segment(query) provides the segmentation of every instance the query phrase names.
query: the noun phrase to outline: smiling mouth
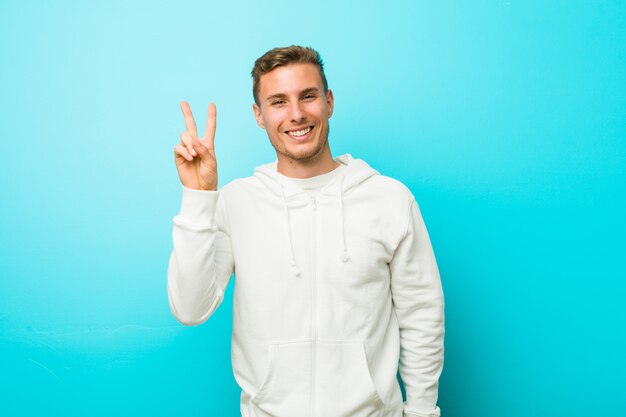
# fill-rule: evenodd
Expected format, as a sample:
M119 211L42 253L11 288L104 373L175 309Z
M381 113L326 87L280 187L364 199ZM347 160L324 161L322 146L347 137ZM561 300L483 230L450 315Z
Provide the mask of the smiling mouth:
M305 137L312 130L313 126L309 126L303 129L286 131L286 132L290 137L298 139Z

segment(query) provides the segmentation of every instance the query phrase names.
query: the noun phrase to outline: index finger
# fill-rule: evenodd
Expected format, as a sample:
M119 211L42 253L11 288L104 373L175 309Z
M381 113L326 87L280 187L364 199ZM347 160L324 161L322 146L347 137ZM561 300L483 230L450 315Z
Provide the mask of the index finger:
M180 104L184 117L186 128L192 137L197 138L197 130L195 122L189 105L186 101L182 101Z

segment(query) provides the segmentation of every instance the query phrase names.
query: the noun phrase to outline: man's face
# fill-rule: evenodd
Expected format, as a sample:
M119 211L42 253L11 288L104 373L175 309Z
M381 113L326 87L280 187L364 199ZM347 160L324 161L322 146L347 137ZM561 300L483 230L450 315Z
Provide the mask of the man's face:
M315 65L306 63L279 67L261 76L259 84L259 105L253 103L253 108L258 125L266 130L271 143L275 149L279 160L289 160L293 162L313 162L328 149L328 135L329 129L328 120L331 116L333 111L333 94L329 89L324 95L324 86L320 73Z

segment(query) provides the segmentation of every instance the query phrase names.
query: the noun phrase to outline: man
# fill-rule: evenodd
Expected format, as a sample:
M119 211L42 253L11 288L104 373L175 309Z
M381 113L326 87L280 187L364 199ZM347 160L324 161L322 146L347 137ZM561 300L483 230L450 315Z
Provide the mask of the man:
M187 129L175 149L176 164L183 187L182 207L174 218L173 247L168 274L168 294L172 313L185 326L205 322L221 303L232 272L235 276L233 311L232 362L236 381L241 388L241 414L245 417L429 417L441 415L437 403L438 381L443 366L443 296L438 270L424 222L411 192L398 181L382 176L363 161L346 154L333 159L328 142L329 120L333 113L334 97L328 86L319 54L312 49L295 46L271 49L256 61L253 70L254 115L259 126L265 129L278 159L255 169L253 176L236 180L218 190L214 142L216 110L210 103L204 137L199 137L188 103L181 103ZM397 377L398 366L407 394L404 405Z

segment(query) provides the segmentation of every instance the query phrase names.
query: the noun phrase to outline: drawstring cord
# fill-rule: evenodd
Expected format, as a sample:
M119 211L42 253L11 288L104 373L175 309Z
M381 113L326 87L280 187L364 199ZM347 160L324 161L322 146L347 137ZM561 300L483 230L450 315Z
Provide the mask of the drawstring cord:
M286 230L288 242L288 247L290 259L292 273L297 277L300 275L300 271L295 261L292 238L291 235L290 219L288 206L286 197L284 192L284 188L281 184L281 191L283 199L286 223Z
M347 251L346 243L345 230L344 220L343 205L343 176L340 176L340 183L339 204L340 208L339 213L341 227L343 250L342 249L341 262L346 262L350 259L349 255Z

